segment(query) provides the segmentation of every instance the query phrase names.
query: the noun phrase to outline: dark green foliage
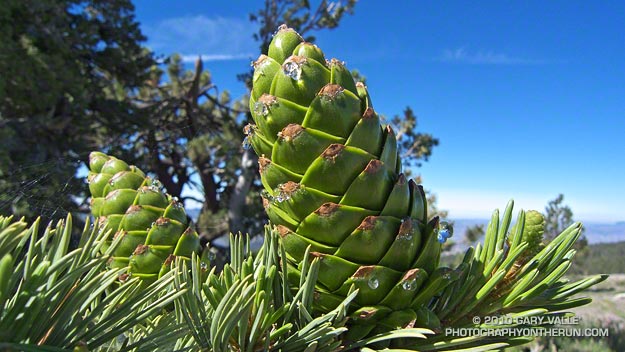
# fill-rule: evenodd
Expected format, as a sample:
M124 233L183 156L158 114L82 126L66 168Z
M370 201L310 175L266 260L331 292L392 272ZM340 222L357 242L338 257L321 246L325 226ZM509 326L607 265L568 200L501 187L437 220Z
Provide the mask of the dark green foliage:
M563 203L564 199L564 194L559 194L555 199L550 200L545 208L545 235L546 239L552 239L564 229L574 222L573 217L573 213L570 207Z
M140 45L145 40L133 15L134 8L129 0L102 1L96 0L6 0L0 8L0 119L0 211L31 216L43 215L51 218L59 208L63 213L78 209L74 197L83 195L86 185L74 176L81 162L86 160L88 151L113 143L120 134L132 132L127 123L136 119L127 99L126 92L137 87L145 79L148 68L154 63L151 54Z
M432 153L433 148L439 144L439 140L430 134L417 131L417 117L410 107L406 107L401 116L395 115L390 121L397 133L398 146L400 151L400 155L403 163L404 169L409 170L415 167L420 167L423 161L428 161Z
M485 234L484 224L479 224L481 225L475 225L467 228L465 232L465 238L468 243L473 243L476 241Z
M169 194L183 201L196 200L203 206L198 223L198 231L209 240L227 233L230 227L228 220L229 201L237 183L237 175L241 173L242 141L240 115L246 111L239 102L233 102L227 92L218 93L209 73L203 69L201 61L196 62L195 70L185 70L180 56L174 55L166 60L167 66L163 68L155 67L150 71L150 80L132 97L143 114L151 118L137 128L137 132L113 149L116 154L145 169L152 170ZM205 197L182 196L185 189L194 189ZM237 229L257 233L263 225L259 223L255 227L243 226ZM254 210L253 195L249 202L243 204ZM193 174L197 176L197 183L192 178ZM251 219L258 220L251 213Z
M544 236L546 240L551 240L574 222L573 216L573 212L569 206L563 203L564 201L564 194L559 194L556 198L548 202L544 212L545 222L545 231ZM575 248L579 253L577 258L582 258L587 254L585 249L588 245L588 241L584 234L585 229L582 227L581 237L575 244Z

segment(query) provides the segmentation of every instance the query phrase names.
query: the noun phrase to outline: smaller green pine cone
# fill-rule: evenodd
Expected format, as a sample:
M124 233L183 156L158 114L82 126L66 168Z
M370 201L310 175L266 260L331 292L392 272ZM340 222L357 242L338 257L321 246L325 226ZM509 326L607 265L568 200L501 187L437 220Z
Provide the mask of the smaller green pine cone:
M522 238L522 241L529 243L525 256L533 256L539 252L543 247L543 237L545 230L545 220L543 214L535 210L530 210L525 213L525 221Z
M121 237L113 253L108 265L113 268L128 268L128 273L123 277L134 276L149 281L155 280L168 270L169 266L166 261L175 257L190 258L193 252L200 252L200 243L198 234L193 230L181 203L166 194L161 188L160 183L149 178L139 169L111 156L98 152L93 152L90 156L89 188L92 194L92 215L97 218L102 231L110 231L110 236L105 243L103 250L109 248L114 239Z

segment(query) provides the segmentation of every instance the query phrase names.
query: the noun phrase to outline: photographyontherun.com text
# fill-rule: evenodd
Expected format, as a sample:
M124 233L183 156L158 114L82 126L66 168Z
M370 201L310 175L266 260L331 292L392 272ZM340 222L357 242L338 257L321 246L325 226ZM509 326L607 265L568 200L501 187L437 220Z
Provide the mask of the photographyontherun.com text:
M528 328L510 327L508 328L446 328L444 332L446 336L461 337L479 336L486 337L520 337L524 336L547 337L609 337L608 328Z
M547 317L541 316L514 317L506 316L490 316L480 317L476 316L471 319L474 324L482 324L478 327L464 328L446 328L444 332L446 336L461 337L477 336L488 337L519 337L524 336L547 337L607 337L609 333L607 328L577 328L573 326L580 324L580 318L576 316L571 317L551 316ZM539 327L542 325L550 325L545 327Z

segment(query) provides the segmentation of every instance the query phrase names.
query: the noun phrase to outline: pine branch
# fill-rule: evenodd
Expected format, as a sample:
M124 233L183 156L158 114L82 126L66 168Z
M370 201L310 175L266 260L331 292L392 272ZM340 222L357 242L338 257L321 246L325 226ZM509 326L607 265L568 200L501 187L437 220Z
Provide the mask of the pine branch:
M152 335L146 338L145 327L158 319L159 313L184 291L175 292L169 289L172 285L175 273L170 273L148 287L142 287L140 281L135 278L120 286L118 277L124 270L106 270L106 263L120 239L104 250L105 238L109 235L87 221L79 241L79 247L72 250L69 245L72 227L72 217L68 216L65 220L49 226L40 234L40 219L29 225L22 220L14 222L13 218L0 217L0 339L2 347L18 350L65 350L75 348L93 350L109 347L121 339L135 347L143 346L149 343L164 343L166 339ZM184 332L173 320L160 326L169 332L168 338L183 336ZM122 345L118 350L127 350Z
M554 318L570 315L567 310L590 303L590 298L576 298L576 294L606 279L608 275L598 275L570 283L562 278L570 266L575 252L572 248L581 233L581 223L573 224L545 246L541 247L542 236L532 235L536 228L526 217L526 213L520 210L515 227L510 228L513 204L510 200L501 220L496 210L486 232L484 244L467 250L463 262L455 269L460 278L447 287L426 304L441 319L441 327L438 335L421 343L415 343L411 347L428 350L446 350L451 347L464 349L490 346L494 349L503 344L510 345L531 341L532 337L517 338L496 333L496 329L529 328L542 328L549 326L533 322L554 322ZM445 328L476 328L491 331L491 338L486 334L465 339L456 339L444 335ZM502 324L488 324L494 317L501 317ZM533 317L536 319L521 319L526 317ZM541 229L545 221L541 219Z
M346 325L349 304L359 292L354 289L338 307L327 314L316 316L313 310L313 301L316 279L320 263L318 259L302 264L299 289L293 292L288 280L292 270L286 264L286 254L280 244L279 235L268 226L265 232L265 242L256 255L251 252L249 245L249 237L231 236L231 262L217 275L214 269L209 272L194 258L191 272L182 269L181 262L178 266L180 276L176 280L176 286L181 288L185 281L193 284L176 302L176 314L180 321L186 323L198 348L213 351L331 351L352 350L361 347L395 339L423 338L432 331L425 329L410 329L381 334L375 337L346 344L342 340L342 336L347 330Z

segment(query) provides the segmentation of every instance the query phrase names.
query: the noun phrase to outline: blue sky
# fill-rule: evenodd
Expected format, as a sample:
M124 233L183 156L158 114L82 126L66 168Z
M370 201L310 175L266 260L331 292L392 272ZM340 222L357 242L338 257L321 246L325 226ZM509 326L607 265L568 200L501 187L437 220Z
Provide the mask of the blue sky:
M431 158L418 172L423 176L424 186L438 195L440 208L449 209L451 218L486 218L494 208L503 208L509 198L514 198L518 208L542 210L547 202L562 193L578 219L588 221L625 221L625 2L555 1L486 1L478 3L465 1L362 1L357 4L354 15L346 17L336 30L316 32L317 43L329 57L339 58L365 75L376 110L388 116L399 114L409 104L418 116L419 129L441 139ZM191 61L201 54L216 84L236 97L245 94L244 86L236 80L236 74L247 70L251 61L258 56L258 47L251 37L257 27L248 21L248 14L257 10L261 1L139 0L134 2L138 19L152 49L163 56L178 52Z

